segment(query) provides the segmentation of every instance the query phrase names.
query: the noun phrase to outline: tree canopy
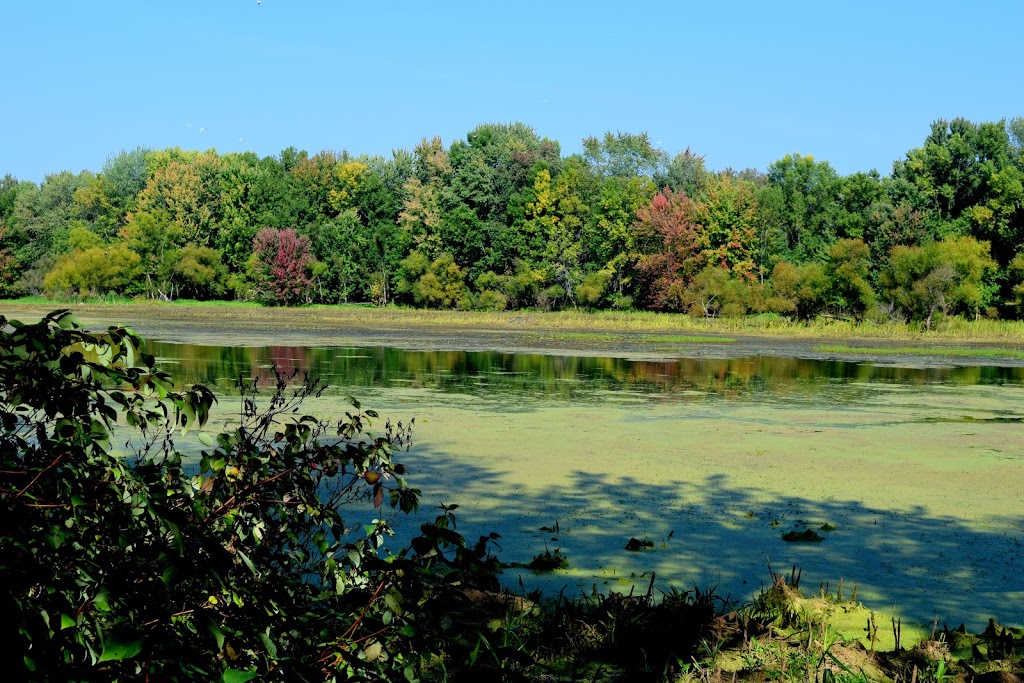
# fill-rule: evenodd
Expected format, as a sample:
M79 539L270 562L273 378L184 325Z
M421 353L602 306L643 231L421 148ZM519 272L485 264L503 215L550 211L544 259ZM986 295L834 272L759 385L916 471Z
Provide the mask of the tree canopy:
M708 170L702 157L689 149L673 156L657 148L645 133L609 132L582 140L582 153L563 157L560 145L521 123L481 125L447 145L436 136L385 157L326 150L313 154L292 147L265 159L250 153L138 148L112 155L98 172L54 172L37 185L6 175L0 183L0 295L127 296L252 299L286 305L359 301L464 308L646 307L723 316L725 308L692 307L684 293L707 266L724 270L741 304L727 310L796 315L796 311L917 320L928 302L908 302L906 254L925 249L956 271L965 248L987 264L968 279L975 294L946 298L938 313L1019 317L1020 259L1024 250L1024 121L978 122L955 119L934 121L921 144L896 161L889 176L873 170L842 176L826 161L801 153L787 154L763 171ZM810 274L817 263L826 277L820 306L796 297L791 274Z

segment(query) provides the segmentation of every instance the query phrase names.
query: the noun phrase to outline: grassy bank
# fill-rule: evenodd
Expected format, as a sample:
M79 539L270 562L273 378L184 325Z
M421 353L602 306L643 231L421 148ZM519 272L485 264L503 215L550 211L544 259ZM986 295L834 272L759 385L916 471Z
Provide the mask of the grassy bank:
M296 308L273 308L245 302L211 302L179 301L173 303L118 299L81 302L66 302L32 298L0 302L0 314L25 316L40 315L55 308L67 307L84 317L109 318L115 315L120 320L168 317L203 322L214 316L241 322L316 328L349 326L379 329L398 329L409 328L495 331L512 329L587 335L642 334L679 336L681 342L701 342L704 335L728 335L808 339L869 339L923 342L978 342L1024 345L1024 321L943 319L934 330L924 331L919 326L896 323L858 323L832 319L798 322L771 315L711 319L695 318L687 315L644 311L613 312L555 311L512 311L490 312L416 309L394 307L378 308L356 305L319 305Z
M961 347L957 346L943 347L879 346L856 346L840 344L826 344L814 346L813 350L825 353L877 356L907 355L919 356L966 357L994 359L1002 359L1009 358L1019 360L1024 360L1024 350L976 347Z

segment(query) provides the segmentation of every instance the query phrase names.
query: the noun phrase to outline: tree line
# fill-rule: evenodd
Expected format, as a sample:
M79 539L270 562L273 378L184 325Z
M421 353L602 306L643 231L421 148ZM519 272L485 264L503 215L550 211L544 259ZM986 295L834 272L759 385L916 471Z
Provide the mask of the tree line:
M38 184L6 175L0 182L0 295L99 296L110 294L167 299L236 299L278 304L365 302L468 309L645 308L713 317L767 312L806 320L821 315L933 323L936 314L1020 318L1024 314L1024 118L997 122L935 121L921 146L908 151L886 177L875 171L841 175L826 161L790 153L763 170L712 170L690 149L672 156L654 146L646 134L612 133L585 139L579 154L563 156L560 145L521 123L481 125L447 147L436 137L386 157L288 148L276 156L208 151L134 149L110 156L100 172L55 173Z

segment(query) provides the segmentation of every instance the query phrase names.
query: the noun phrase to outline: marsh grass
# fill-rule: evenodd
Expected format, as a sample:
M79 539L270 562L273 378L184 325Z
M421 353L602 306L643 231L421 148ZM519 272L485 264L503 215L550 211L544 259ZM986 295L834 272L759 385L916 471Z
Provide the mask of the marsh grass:
M954 357L1006 358L1018 360L1024 360L1024 350L1014 349L967 347L909 347L905 346L893 347L837 345L820 345L812 347L814 351L825 353L858 354L874 356L883 355L912 355Z
M713 335L653 335L645 334L633 341L657 343L701 344L708 343L735 343L735 338ZM578 341L606 342L611 343L630 340L621 333L609 332L555 332L548 335L550 338Z
M223 309L225 318L248 322L317 328L354 326L378 329L403 328L503 331L511 330L592 335L599 341L604 334L612 342L615 334L643 333L656 336L645 341L668 343L706 343L729 343L721 335L733 335L827 340L858 338L892 340L1024 343L1024 321L971 320L949 317L941 319L934 330L924 331L918 326L895 322L873 323L820 318L810 322L794 321L775 315L707 319L681 314L646 311L508 311L494 312L416 309L392 306L378 308L362 304L267 307L251 302L219 302L130 300L123 297L64 301L32 296L16 300L0 301L0 310L12 313L23 311L41 315L56 307L69 306L82 315L109 316L115 306L118 318L128 319L166 315L172 310L175 318L209 320L212 311Z

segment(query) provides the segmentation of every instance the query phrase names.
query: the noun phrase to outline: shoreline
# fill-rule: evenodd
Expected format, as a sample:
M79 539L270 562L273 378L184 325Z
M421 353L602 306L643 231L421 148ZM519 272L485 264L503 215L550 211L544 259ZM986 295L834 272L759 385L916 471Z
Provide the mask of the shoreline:
M844 323L803 326L789 322L758 326L752 319L696 319L679 314L627 313L535 312L513 311L494 313L346 306L295 308L276 308L222 304L79 304L0 302L0 314L17 319L36 319L55 309L69 308L84 325L95 330L112 325L127 325L143 336L174 342L207 345L263 346L378 346L412 350L452 350L554 355L600 356L640 360L668 360L680 358L729 358L772 356L874 363L904 367L939 367L993 365L1024 368L1024 334L1018 340L1014 326L1004 325L1003 332L965 335L962 331L921 333L908 329L857 327Z

